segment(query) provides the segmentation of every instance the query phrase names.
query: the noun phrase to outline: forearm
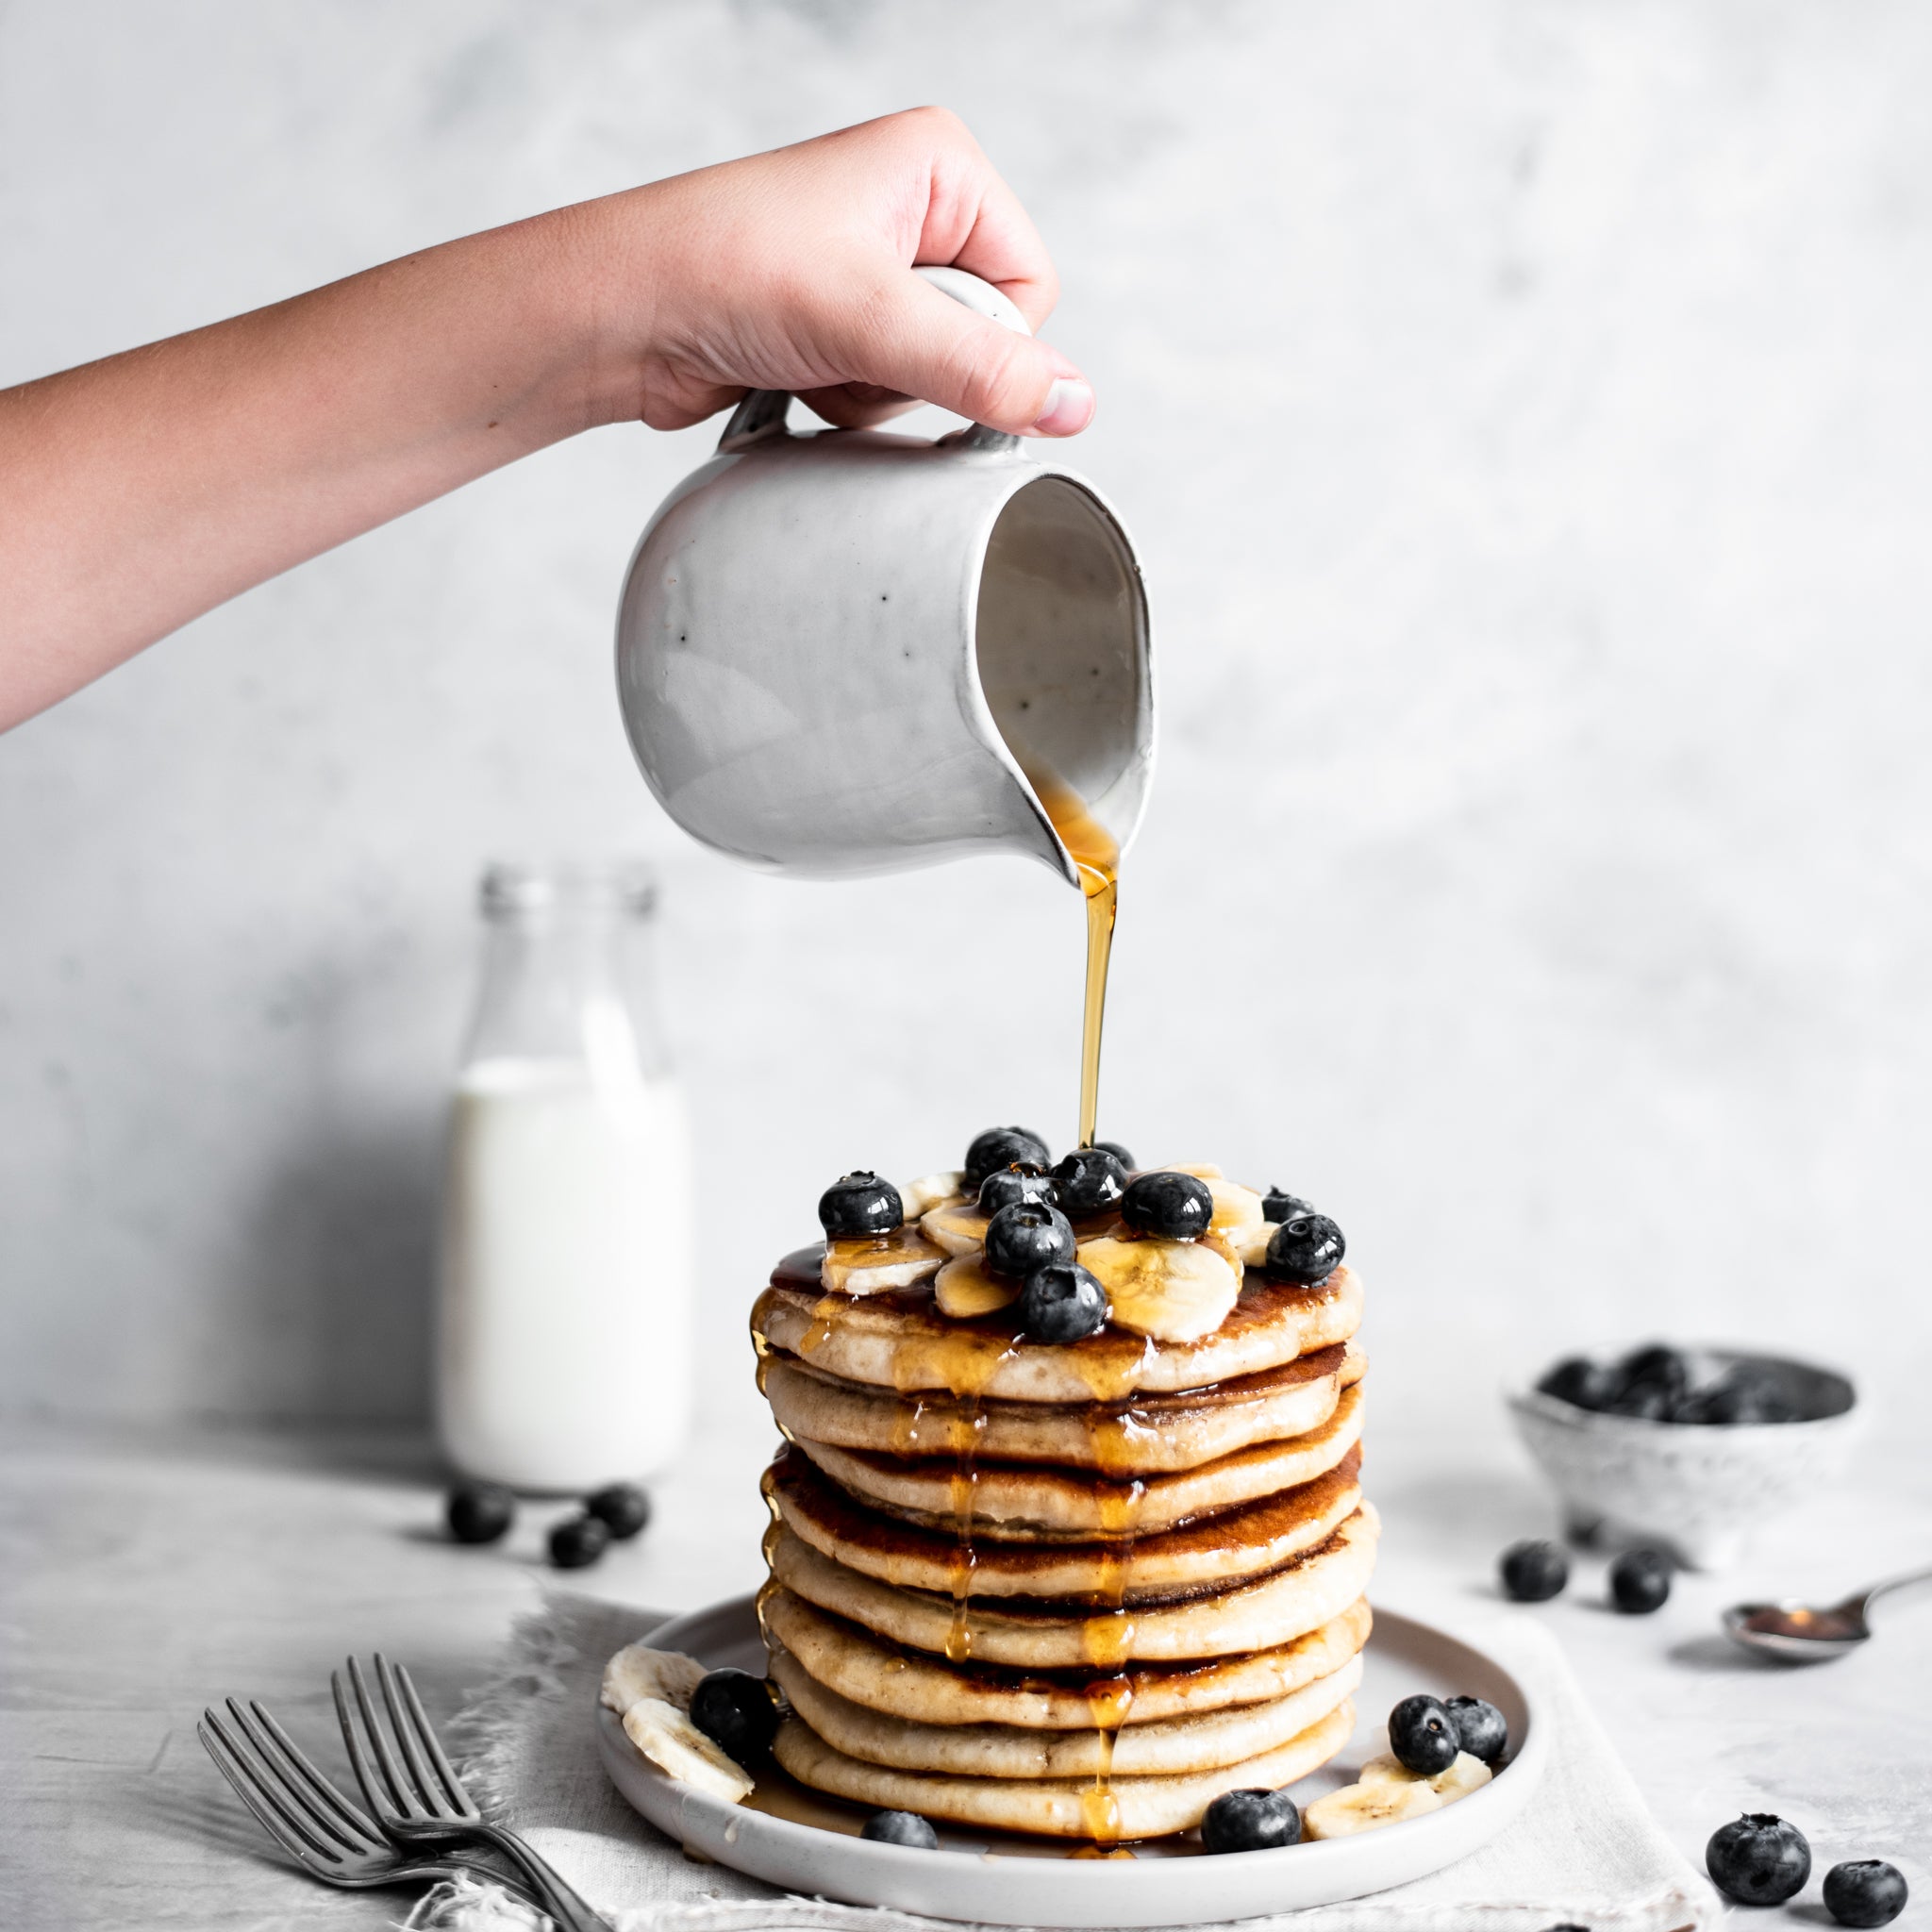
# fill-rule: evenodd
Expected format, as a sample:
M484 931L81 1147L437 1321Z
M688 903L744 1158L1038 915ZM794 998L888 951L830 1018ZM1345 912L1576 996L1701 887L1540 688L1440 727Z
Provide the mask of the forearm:
M598 354L597 209L596 203L427 250L247 315L0 393L0 729L26 717L227 597L471 479L618 412L622 377Z
M917 396L1018 434L1074 435L1092 415L1092 391L1062 355L959 308L910 272L918 262L956 263L1003 287L1036 328L1054 303L1053 267L1024 212L955 116L921 108L428 249L276 306L0 394L0 730L45 707L222 600L500 465L596 424L629 419L670 429L700 422L752 388L794 390L831 423L863 427Z

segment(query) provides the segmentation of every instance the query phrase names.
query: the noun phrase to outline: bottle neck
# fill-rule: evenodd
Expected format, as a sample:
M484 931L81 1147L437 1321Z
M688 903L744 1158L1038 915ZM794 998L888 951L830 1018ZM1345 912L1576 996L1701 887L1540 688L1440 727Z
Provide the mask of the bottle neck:
M486 922L482 979L475 1018L463 1057L466 1069L486 1061L542 1062L574 1069L598 1085L624 1085L668 1074L670 1066L657 1015L648 916L610 908L549 908L538 911L494 909Z

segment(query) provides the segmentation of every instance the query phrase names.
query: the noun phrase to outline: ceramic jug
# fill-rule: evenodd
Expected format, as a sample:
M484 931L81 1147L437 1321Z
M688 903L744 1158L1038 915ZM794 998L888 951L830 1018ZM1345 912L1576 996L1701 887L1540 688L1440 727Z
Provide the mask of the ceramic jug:
M674 821L703 842L758 867L814 878L877 874L989 851L1024 852L1078 882L1034 781L1075 791L1124 851L1140 823L1152 772L1151 634L1140 567L1124 527L1094 486L1055 459L1051 446L974 425L933 441L876 431L791 432L784 391L754 391L737 408L711 459L682 481L654 514L632 557L617 622L618 678L625 726L646 780ZM918 271L974 309L1024 331L1024 320L1000 291L957 269Z

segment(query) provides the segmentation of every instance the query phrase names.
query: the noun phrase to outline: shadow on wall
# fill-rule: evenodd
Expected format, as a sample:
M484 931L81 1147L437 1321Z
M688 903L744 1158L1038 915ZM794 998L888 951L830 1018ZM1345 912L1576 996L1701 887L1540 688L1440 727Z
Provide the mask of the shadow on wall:
M317 1133L271 1176L247 1230L242 1261L259 1313L248 1322L257 1346L275 1351L258 1382L274 1418L348 1423L425 1424L429 1420L435 1246L441 1155L441 1119L415 1117Z

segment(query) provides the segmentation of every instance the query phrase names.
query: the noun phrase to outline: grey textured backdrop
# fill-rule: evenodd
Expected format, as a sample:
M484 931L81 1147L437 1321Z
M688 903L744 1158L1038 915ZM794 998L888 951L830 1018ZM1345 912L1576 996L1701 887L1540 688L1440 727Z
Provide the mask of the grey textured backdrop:
M1572 1341L1666 1334L1812 1342L1901 1391L1932 1341L1922 1204L1931 1146L1932 552L1932 13L1918 6L1605 5L555 4L61 5L0 12L0 380L25 376L217 317L439 238L931 98L960 109L1039 216L1067 285L1052 333L1097 379L1104 414L1077 456L1124 508L1148 561L1164 677L1162 775L1125 882L1104 1125L1152 1158L1205 1158L1311 1195L1341 1219L1374 1291L1380 1395L1452 1424L1496 1376ZM853 890L767 883L683 844L634 776L613 710L608 621L628 545L654 502L708 442L624 427L552 451L256 591L0 744L0 1399L16 1409L114 1418L413 1416L424 1404L426 1269L441 1097L471 988L474 874L489 855L641 850L667 874L666 992L703 1139L709 1413L724 1427L753 1415L741 1320L771 1257L806 1230L823 1177L855 1163L924 1172L996 1118L1072 1133L1079 908L1045 872L987 862Z

